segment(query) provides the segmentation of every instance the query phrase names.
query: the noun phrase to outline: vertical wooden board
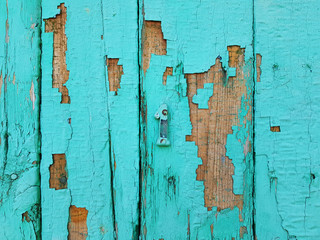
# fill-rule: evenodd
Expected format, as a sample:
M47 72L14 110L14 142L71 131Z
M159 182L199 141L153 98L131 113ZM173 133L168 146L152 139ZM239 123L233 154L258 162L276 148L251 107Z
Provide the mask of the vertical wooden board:
M114 239L114 222L112 192L112 173L110 169L110 157L108 103L106 80L106 67L104 43L102 39L103 29L102 2L85 0L81 1L42 1L42 86L41 119L42 141L41 185L42 195L42 239Z
M138 38L138 2L135 0L122 1L112 0L110 1L102 1L103 13L103 23L104 31L102 36L105 46L106 69L108 104L110 123L110 167L112 170L112 192L114 207L115 235L115 239L139 239L139 209L138 205L139 199L139 71Z
M252 138L252 95L253 77L252 16L253 8L252 1L191 1L155 1L144 0L141 5L140 23L141 27L141 79L143 87L141 92L142 114L142 141L145 145L142 151L142 213L141 232L143 239L252 239L252 152L251 148ZM165 121L163 127L159 126L159 120L154 118L157 110L163 120L165 120L162 103L168 106L168 130L170 146L157 146L157 139L166 135L158 131L166 129Z
M320 29L319 20L320 8L319 1L269 1L257 0L255 4L255 40L257 59L261 58L261 62L257 67L257 75L260 67L260 82L256 82L255 107L255 138L256 160L255 187L256 199L255 203L256 213L256 227L257 239L320 239L319 218L319 160L320 118L319 114L320 64L320 54L319 47Z
M40 65L40 32L41 10L40 1L36 0L28 1L18 0L12 1L1 1L0 6L0 95L1 112L0 119L0 172L1 189L0 206L0 239L40 239L40 193L39 168L40 152L39 129L39 95Z

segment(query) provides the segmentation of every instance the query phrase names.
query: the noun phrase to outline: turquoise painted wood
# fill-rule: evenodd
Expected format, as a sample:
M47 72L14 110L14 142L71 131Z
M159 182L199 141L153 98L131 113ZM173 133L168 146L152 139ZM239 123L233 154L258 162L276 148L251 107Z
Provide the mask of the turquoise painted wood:
M0 200L0 239L167 239L289 239L320 240L319 211L319 106L319 68L320 54L318 49L320 29L318 18L320 7L316 0L307 1L221 0L182 1L118 0L65 0L8 0L0 2Z
M0 206L0 239L40 239L41 234L40 221L40 177L39 173L40 151L39 116L39 106L40 60L40 1L36 0L27 1L19 0L12 1L0 1L0 120L0 177L1 181Z
M319 128L319 74L320 52L318 46L320 35L320 27L319 22L320 6L318 1L269 1L257 0L255 4L255 39L256 53L262 55L260 82L256 83L255 108L255 137L256 165L255 183L256 201L256 229L257 239L311 239L315 240L320 238L319 217L319 144L320 133ZM272 132L271 127L279 126L281 132Z
M253 239L252 200L252 151L248 149L252 141L251 107L253 84L252 12L253 8L252 1L184 1L152 1L144 0L140 10L141 42L141 72L143 111L145 111L143 133L146 137L142 140L145 145L142 161L142 220L141 225L142 239ZM168 123L170 146L158 146L156 142L159 135L159 124L154 115L162 103L168 104ZM167 75L168 67L172 71Z
M138 74L137 19L137 3L131 2L133 9L117 2L67 1L64 5L57 1L42 1L43 28L42 35L42 101L41 106L42 154L41 174L42 178L42 238L47 239L111 239L115 238L124 239L137 238L139 186L139 129ZM72 219L72 213L81 215L80 219ZM120 64L123 74L117 74ZM115 81L121 82L117 88ZM57 163L52 162L57 155ZM62 155L62 164L58 160ZM113 59L119 60L115 65ZM56 180L58 184L50 184Z

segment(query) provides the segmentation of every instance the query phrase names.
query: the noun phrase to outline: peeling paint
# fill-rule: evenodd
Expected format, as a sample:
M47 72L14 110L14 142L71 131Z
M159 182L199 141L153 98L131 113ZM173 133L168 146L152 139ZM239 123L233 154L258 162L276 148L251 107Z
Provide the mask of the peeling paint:
M206 73L186 74L188 89L188 94L190 110L190 118L192 125L192 135L186 137L187 141L194 141L198 147L198 156L204 161L197 170L197 180L204 181L205 189L205 206L209 208L217 206L219 210L229 208L233 209L236 205L241 210L243 206L243 197L239 194L233 194L233 184L234 166L231 159L227 156L226 152L227 136L232 133L232 127L242 124L238 115L242 106L242 97L247 98L248 89L247 88L247 79L245 76L250 73L244 73L245 66L244 55L244 49L239 46L228 46L229 56L229 68L236 68L236 76L231 76L227 80L227 74L223 68L219 58L216 59L216 63ZM209 110L202 106L198 106L194 103L194 99L199 89L205 88L208 83L214 84L213 89L213 93L209 99ZM251 112L246 113L248 117L246 121L251 119ZM245 103L249 107L250 101Z
M167 77L170 76L174 75L173 74L173 67L166 67L166 69L164 73L163 74L163 82L162 80L163 85L166 85L167 81Z
M53 154L52 156L53 160L53 164L49 166L51 167L49 168L50 174L50 178L49 182L50 188L54 188L57 190L62 189L66 189L67 187L67 178L68 180L66 169L66 159L65 154Z
M142 68L145 75L150 65L150 61L152 54L159 55L166 55L167 53L167 43L166 39L164 39L163 33L161 27L161 22L159 21L148 21L144 20L142 30L142 38L141 40L143 48L142 55Z
M280 126L271 126L270 129L270 131L275 132L280 132Z
M65 31L65 27L67 19L67 9L64 3L61 3L58 7L60 10L60 14L58 14L53 18L45 19L45 33L53 32L53 58L52 65L53 63L52 72L52 88L58 88L61 95L61 103L70 103L70 98L68 89L65 85L69 78L69 72L67 69L66 59L67 43L67 39Z
M117 96L117 92L120 87L121 78L124 73L123 71L123 67L122 65L118 65L119 59L120 58L110 58L106 57L106 61L108 72L109 90L110 91L114 91Z
M201 109L208 109L208 102L211 97L212 97L213 93L213 83L205 83L203 87L204 88L198 88L197 90L197 94L193 96L193 98L192 102L196 104L198 104L198 108Z
M85 208L80 208L73 205L69 207L69 213L70 219L68 225L68 230L69 234L68 236L68 240L83 240L87 239L88 233L87 224L87 220L88 210Z
M30 99L32 103L32 108L34 111L35 107L35 102L36 98L34 90L34 85L32 81L31 86L29 94L30 92Z
M262 58L261 54L256 54L256 70L257 72L256 75L257 73L256 80L258 82L262 81L260 80L261 78L261 70Z

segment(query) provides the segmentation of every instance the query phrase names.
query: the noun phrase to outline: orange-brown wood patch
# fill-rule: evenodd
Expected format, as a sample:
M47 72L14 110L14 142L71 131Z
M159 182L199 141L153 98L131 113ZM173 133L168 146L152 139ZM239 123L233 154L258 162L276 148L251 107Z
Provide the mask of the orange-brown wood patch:
M143 24L142 33L142 66L144 73L145 74L150 64L151 54L160 55L166 55L167 53L167 42L164 38L163 33L161 27L161 22L159 21L147 21L145 20Z
M260 80L261 74L261 70L262 56L260 54L256 54L256 64L257 78L257 82L258 82L262 81Z
M66 189L67 187L67 173L65 167L66 169L66 159L65 154L53 154L53 164L49 166L50 175L49 184L50 188L54 188L57 190L62 189Z
M280 126L271 126L270 129L270 131L275 132L280 132Z
M106 61L108 72L109 87L109 91L115 91L117 94L117 92L120 87L121 78L124 73L123 71L123 67L122 65L118 65L119 58L107 58Z
M166 85L167 80L167 76L169 75L172 76L173 74L173 67L166 67L166 69L163 75L163 85Z
M69 207L69 215L70 217L68 225L68 230L69 234L68 236L68 240L85 240L87 237L88 233L87 224L87 220L88 210L85 208L79 208L73 205Z
M246 226L245 228L245 226L241 226L243 227L240 227L240 237L241 239L245 236L243 235L248 233Z
M204 182L205 204L209 211L212 207L217 207L218 211L222 209L238 207L241 211L243 207L243 195L235 195L233 192L233 182L234 166L231 160L226 155L226 145L227 135L232 133L232 126L240 126L240 121L238 117L238 112L241 107L242 97L248 98L247 93L246 79L243 72L243 68L245 64L244 57L245 50L239 46L228 46L229 56L229 67L236 67L236 77L231 77L226 80L226 73L218 57L215 63L207 72L191 74L186 74L188 89L187 91L190 109L190 118L192 125L192 136L186 136L186 141L194 141L198 147L198 156L202 159L202 163L197 170L197 180ZM214 83L213 95L208 102L209 109L199 109L197 104L192 102L193 96L197 93L197 89L203 88L205 83ZM247 120L251 121L251 109L246 117Z
M22 221L23 223L25 219L28 223L29 222L31 221L31 218L29 216L28 211L27 211L23 213L22 216Z
M69 72L67 69L66 59L67 43L67 38L65 32L65 26L67 19L67 9L62 2L58 8L60 10L60 14L57 14L55 18L45 19L45 32L53 32L53 57L52 88L58 88L60 93L62 94L61 99L61 103L70 103L70 99L67 87L64 84L68 81L69 77Z

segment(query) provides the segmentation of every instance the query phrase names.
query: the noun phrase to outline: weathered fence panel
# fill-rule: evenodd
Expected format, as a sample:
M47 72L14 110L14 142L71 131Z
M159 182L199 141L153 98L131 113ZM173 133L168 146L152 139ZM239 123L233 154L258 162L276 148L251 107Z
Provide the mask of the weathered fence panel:
M41 115L42 149L41 180L42 184L42 235L44 239L87 239L113 239L119 235L123 239L129 239L136 234L136 227L138 221L139 175L139 161L138 70L137 31L137 15L135 9L127 9L121 3L98 1L68 1L64 4L57 1L43 1L42 62L42 94Z
M318 1L214 0L189 1L113 0L67 0L1 0L0 8L0 239L256 239L283 239L316 240L320 238L319 195L319 141L320 137L319 94L320 52L318 48L320 36L320 6Z
M141 6L141 78L142 90L143 132L145 147L142 157L142 213L141 232L144 239L251 239L253 235L252 228L252 133L253 54L252 39L252 12L253 8L252 1L203 1L199 2L173 1L151 1L145 0ZM157 111L161 115L160 120L154 119ZM168 128L169 136L163 133ZM170 141L170 145L166 142L165 137ZM165 103L168 109L162 109Z
M40 152L39 117L39 108L40 58L40 1L36 0L27 1L19 0L7 1L0 1L0 121L0 176L1 184L0 207L0 239L39 239L41 235L40 222L40 178L39 174Z
M255 145L256 159L255 189L256 197L255 202L256 214L255 218L257 239L320 239L319 192L319 141L320 137L319 88L320 51L318 46L320 37L320 26L319 22L320 6L319 1L271 1L257 0L255 4L255 42L257 58L257 77L255 100Z

